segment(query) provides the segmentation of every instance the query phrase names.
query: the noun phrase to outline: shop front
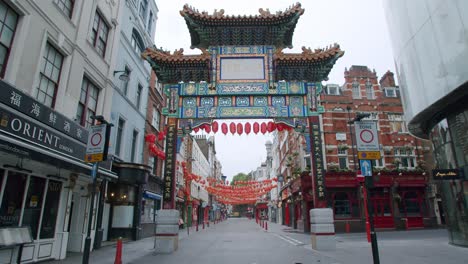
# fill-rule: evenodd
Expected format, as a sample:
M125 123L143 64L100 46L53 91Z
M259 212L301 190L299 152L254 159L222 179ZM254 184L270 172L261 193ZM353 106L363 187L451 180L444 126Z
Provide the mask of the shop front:
M33 242L24 246L21 258L23 262L34 262L49 259L64 259L68 252L83 252L88 223L93 226L91 236L94 241L97 215L101 208L97 207L98 201L93 206L93 219L90 224L87 216L90 210L91 180L91 164L83 162L88 135L88 130L57 112L43 105L14 87L0 80L0 145L0 226L4 228L22 226L30 226ZM102 180L116 180L117 175L109 170L110 163L103 162L99 168L98 179L99 184ZM11 248L3 248L0 252L1 260L12 254Z
M427 196L425 191L427 184L427 178L424 173L416 172L407 172L403 173L391 172L378 172L374 177L374 184L370 191L370 196L369 205L372 209L375 228L384 229L402 229L431 227L435 225L434 221L431 217L430 209L426 205ZM337 232L360 232L365 231L365 205L364 200L365 196L362 184L357 181L353 172L333 172L326 174L326 184L328 192L328 201L334 212L335 228Z

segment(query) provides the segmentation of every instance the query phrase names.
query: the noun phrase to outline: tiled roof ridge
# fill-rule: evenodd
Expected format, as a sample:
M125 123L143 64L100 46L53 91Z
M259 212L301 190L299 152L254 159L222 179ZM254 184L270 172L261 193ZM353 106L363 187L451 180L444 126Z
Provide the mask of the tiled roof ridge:
M341 50L339 45L336 42L335 44L328 46L325 48L318 48L313 50L304 46L302 48L302 53L285 53L279 48L274 55L274 59L283 60L297 60L299 61L324 59L336 56L337 55L340 57L344 55L344 51Z
M210 56L206 49L201 49L202 53L203 54L195 55L184 55L183 53L184 51L181 47L178 51L177 48L172 54L168 51L162 49L154 48L147 48L143 53L142 51L141 57L146 60L148 57L155 60L164 61L168 62L171 61L206 61L210 60Z
M249 19L255 19L253 20L262 19L275 19L284 17L292 15L297 13L301 16L305 10L301 6L301 5L298 1L296 4L291 6L284 11L278 11L274 14L270 12L268 8L265 10L262 8L259 9L259 15L249 16L245 15L224 15L224 9L219 10L215 9L212 15L205 11L199 12L198 10L187 4L183 5L183 10L180 11L181 16L186 16L195 17L199 19L210 20L226 20Z

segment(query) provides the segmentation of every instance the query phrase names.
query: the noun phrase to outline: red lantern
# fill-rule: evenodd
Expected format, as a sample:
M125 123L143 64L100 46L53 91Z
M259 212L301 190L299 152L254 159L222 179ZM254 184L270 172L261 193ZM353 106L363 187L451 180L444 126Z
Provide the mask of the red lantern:
M274 131L274 123L271 121L269 121L267 125L267 131L271 133L272 132Z
M253 125L253 131L256 135L259 131L259 127L260 127L258 123L259 122L255 122Z
M234 135L236 131L236 124L233 122L231 122L230 125L230 132Z
M154 134L147 134L145 137L145 141L149 143L154 143L156 140L156 135Z
M212 124L212 131L215 133L219 132L218 131L219 126L217 121L214 121Z
M200 131L199 127L197 127L192 130L196 133L198 133L199 129Z
M244 129L246 134L248 135L251 131L251 124L247 122L245 125Z
M226 123L222 123L221 128L222 133L225 135L227 134L228 130L227 124Z
M209 125L205 125L205 131L208 133L212 132L211 131L211 127Z
M277 130L279 131L283 131L284 127L283 124L280 123L276 125Z
M237 132L240 136L243 132L243 125L240 123L238 123L237 126Z
M261 133L264 134L267 132L267 127L266 123L262 122L261 127Z
M162 131L158 133L158 141L160 141L164 139L166 135L166 132L164 131Z

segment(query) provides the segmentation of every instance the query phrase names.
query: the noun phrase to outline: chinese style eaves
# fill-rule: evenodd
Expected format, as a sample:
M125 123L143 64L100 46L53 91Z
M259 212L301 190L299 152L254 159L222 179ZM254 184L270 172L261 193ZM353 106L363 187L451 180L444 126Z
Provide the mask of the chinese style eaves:
M300 16L304 14L304 10L299 3L284 11L272 13L268 10L259 9L259 15L251 16L229 16L224 14L224 10L216 11L212 14L201 12L185 5L180 13L185 20L191 36L191 47L203 51L198 55L184 55L182 49L171 52L155 48L147 48L141 56L150 63L159 80L163 85L169 101L163 113L169 117L184 119L203 119L208 120L224 118L269 118L280 119L301 118L320 114L323 110L318 101L318 95L321 91L321 81L326 80L334 64L344 53L337 44L321 49L312 49L303 47L301 53L284 53L283 49L292 47L293 33Z

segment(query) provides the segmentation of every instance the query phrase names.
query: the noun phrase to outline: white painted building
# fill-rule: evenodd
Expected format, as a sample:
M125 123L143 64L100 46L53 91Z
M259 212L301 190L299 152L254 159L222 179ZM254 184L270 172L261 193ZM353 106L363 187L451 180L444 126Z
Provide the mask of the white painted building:
M63 0L36 1L32 0L12 1L0 0L0 43L0 80L3 98L0 104L2 112L2 126L0 130L0 227L31 226L34 242L25 245L22 255L23 262L34 262L49 259L64 259L68 252L82 252L87 230L91 188L90 164L83 162L86 143L88 135L86 129L92 122L91 116L101 115L109 121L113 94L112 84L117 45L116 36L119 31L119 15L122 1L112 0L103 1ZM108 170L100 169L99 178L116 179L116 175ZM2 260L10 254L12 250L2 249L0 255ZM99 212L95 208L93 216ZM94 240L94 229L91 236Z

